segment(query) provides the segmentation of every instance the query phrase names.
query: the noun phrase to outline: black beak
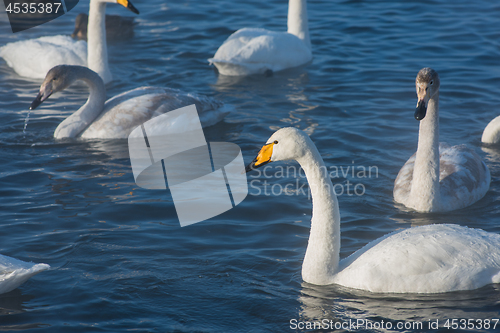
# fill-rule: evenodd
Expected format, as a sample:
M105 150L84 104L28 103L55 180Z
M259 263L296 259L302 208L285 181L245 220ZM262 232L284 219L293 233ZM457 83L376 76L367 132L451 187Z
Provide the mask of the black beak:
M271 161L267 161L262 163L257 166L255 165L257 161L257 156L251 163L246 166L245 171L247 173L260 167L269 163Z
M256 169L255 164L256 159L254 159L251 163L246 166L245 171L247 173L255 169Z
M30 108L28 109L32 110L36 109L38 106L52 94L52 92L51 92L46 96L44 96L42 92L39 92L39 93L36 98L35 98L31 104Z
M420 121L421 120L426 116L426 108L425 101L423 100L419 100L417 104L417 107L414 115L415 119Z
M254 158L252 162L248 165L247 165L245 169L245 173L247 173L251 171L256 169L255 164L255 163L257 160L257 158Z
M139 14L139 12L131 2L129 1L127 6L127 10L128 9L134 13L137 14Z

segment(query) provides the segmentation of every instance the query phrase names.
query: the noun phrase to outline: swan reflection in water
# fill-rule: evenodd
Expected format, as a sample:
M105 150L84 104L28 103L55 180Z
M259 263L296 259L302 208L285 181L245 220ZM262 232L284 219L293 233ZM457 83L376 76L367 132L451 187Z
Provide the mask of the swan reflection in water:
M374 329L381 332L392 332L396 330L431 331L437 323L441 329L449 318L482 320L484 324L488 320L498 317L498 307L497 303L500 296L500 289L498 285L490 285L477 290L435 294L394 294L372 293L360 290L352 289L336 285L318 286L303 282L301 293L298 299L301 304L299 313L296 323L303 322L303 324L329 325L335 329L351 330Z

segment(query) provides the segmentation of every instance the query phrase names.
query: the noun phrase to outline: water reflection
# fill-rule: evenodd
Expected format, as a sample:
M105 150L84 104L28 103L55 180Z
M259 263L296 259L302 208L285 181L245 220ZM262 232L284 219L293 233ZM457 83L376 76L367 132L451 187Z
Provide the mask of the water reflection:
M484 144L483 142L481 149L487 154L486 159L487 162L495 162L500 163L500 144ZM488 166L490 167L489 163Z
M375 327L379 326L384 322L391 322L393 332L398 322L410 323L405 331L413 331L429 330L430 326L437 322L441 328L449 318L466 319L489 319L498 318L500 289L499 285L490 285L477 290L436 294L380 294L347 288L335 285L325 286L316 286L303 282L299 301L302 305L300 309L300 321L320 321L325 320L339 323L354 322ZM380 329L379 331L392 331L385 329ZM417 323L422 323L420 330ZM365 327L357 327L362 330Z
M236 110L237 112L246 109L254 109L259 108L264 113L269 112L274 113L272 109L281 110L275 115L278 119L267 118L269 123L268 128L273 131L283 127L290 126L299 127L311 136L318 125L317 121L313 121L311 116L306 114L318 108L319 104L310 100L308 92L309 75L305 67L299 67L275 73L271 76L258 75L238 77L218 75L216 84L212 85L213 89L228 97L220 96L224 101L234 99L247 101L246 105L240 103L240 110ZM285 117L282 110L288 110ZM275 96L282 96L278 101ZM262 110L263 106L267 110Z
M92 154L95 155L102 153L106 154L108 158L112 160L123 159L129 159L129 155L128 142L126 139L114 139L110 140L90 140L92 141L82 140L84 144L86 150ZM107 164L109 165L109 161Z
M270 87L273 90L279 87L290 86L295 87L300 85L304 85L309 82L308 73L306 67L301 67L293 68L274 73L268 76L262 75L240 76L232 76L218 75L216 84L211 86L216 90L222 92L239 91L240 86L244 86L249 89L253 89L267 91Z
M23 295L19 289L15 289L10 292L0 295L0 316L18 314L26 311L22 303L26 303L33 299L34 297L30 295ZM1 325L0 328L1 331Z

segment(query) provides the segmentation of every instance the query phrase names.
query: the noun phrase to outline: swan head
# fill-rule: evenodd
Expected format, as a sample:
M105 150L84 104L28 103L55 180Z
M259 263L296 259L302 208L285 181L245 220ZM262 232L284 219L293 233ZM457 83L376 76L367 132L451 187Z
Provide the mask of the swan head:
M139 12L130 1L126 0L115 0L110 2L115 2L123 6L131 11L136 14L139 14Z
M310 149L312 142L306 133L296 128L290 127L284 128L277 131L267 140L266 144L262 147L257 156L246 168L246 172L256 169L271 162L289 160L298 160L305 156Z
M416 110L414 115L416 120L421 120L425 117L429 100L439 91L440 81L439 76L437 72L431 68L426 67L420 70L416 78L416 89L418 100Z
M88 68L80 66L62 65L57 66L49 70L40 88L39 92L37 96L30 106L30 110L33 110L39 106L43 102L47 99L54 93L64 90L74 82L80 78L80 73L83 72L90 71Z

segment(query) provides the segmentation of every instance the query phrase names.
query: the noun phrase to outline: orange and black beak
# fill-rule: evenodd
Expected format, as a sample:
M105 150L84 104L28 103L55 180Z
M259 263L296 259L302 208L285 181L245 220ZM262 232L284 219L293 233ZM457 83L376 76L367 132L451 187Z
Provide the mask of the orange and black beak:
M139 12L131 2L127 0L117 0L117 3L120 4L131 11L136 14L139 14Z
M271 162L271 159L273 151L274 142L271 142L271 143L264 145L260 151L257 156L250 164L246 166L245 170L247 173L262 166Z

